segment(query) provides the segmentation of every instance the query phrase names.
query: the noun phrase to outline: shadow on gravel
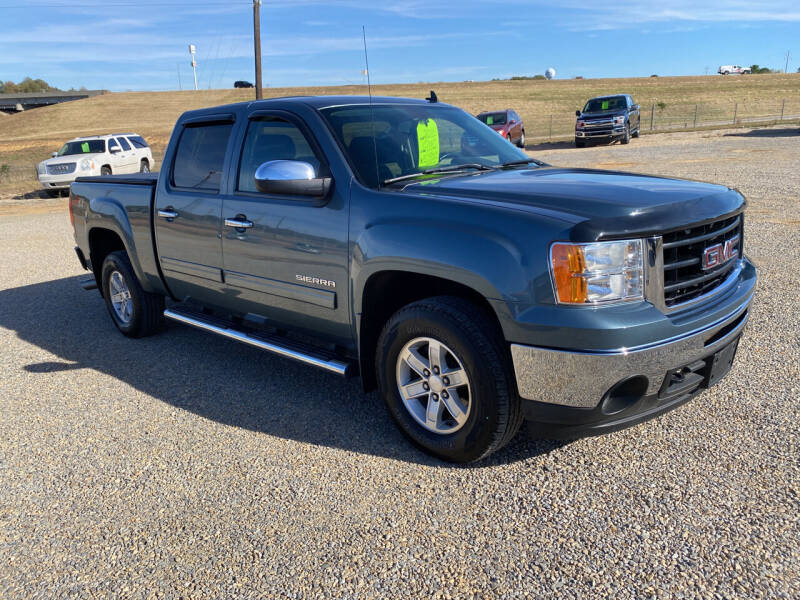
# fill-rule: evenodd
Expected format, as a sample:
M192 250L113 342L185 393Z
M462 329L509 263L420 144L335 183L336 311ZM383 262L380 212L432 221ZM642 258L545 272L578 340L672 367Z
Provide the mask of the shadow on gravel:
M787 137L800 136L800 126L795 125L792 127L777 129L753 129L748 131L729 133L724 134L725 137L758 137L762 138L775 137Z
M0 291L0 326L16 332L18 337L54 355L59 359L25 365L21 368L35 376L70 370L75 391L81 388L81 369L90 369L110 375L161 401L221 423L287 439L439 467L451 467L416 450L395 427L377 394L363 394L359 379L347 380L237 343L176 324L170 324L162 334L141 340L126 339L115 329L97 292L82 290L78 281L86 276L77 276ZM515 462L541 455L563 446L564 442L530 440L522 433L508 446L473 469Z

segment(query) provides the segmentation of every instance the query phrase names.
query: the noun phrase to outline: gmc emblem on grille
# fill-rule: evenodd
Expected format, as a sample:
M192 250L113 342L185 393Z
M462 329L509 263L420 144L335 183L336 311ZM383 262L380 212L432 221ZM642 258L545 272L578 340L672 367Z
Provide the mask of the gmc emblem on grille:
M738 253L739 236L737 235L722 243L709 247L704 250L702 260L702 266L703 270L709 270L720 266L737 257Z

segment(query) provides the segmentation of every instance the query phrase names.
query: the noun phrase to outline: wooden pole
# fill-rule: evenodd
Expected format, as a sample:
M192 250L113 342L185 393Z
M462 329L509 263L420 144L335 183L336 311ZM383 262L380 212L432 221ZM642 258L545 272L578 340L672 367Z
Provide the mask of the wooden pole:
M261 0L253 0L254 30L254 43L255 65L255 77L256 99L259 100L263 98L262 85L261 45L260 24L260 12Z

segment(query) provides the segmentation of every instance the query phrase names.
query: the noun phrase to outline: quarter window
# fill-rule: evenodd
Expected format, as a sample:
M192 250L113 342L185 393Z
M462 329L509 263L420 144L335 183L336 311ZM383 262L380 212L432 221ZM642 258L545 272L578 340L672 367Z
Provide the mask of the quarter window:
M247 192L258 192L255 183L255 173L259 166L266 162L276 160L293 160L307 162L319 173L320 161L307 139L297 126L286 120L275 117L267 117L249 122L241 158L238 176L237 190Z
M140 136L130 136L127 138L134 148L148 148L147 142Z
M186 127L182 132L177 148L173 165L172 184L177 187L219 191L225 155L232 127L232 123L215 123Z

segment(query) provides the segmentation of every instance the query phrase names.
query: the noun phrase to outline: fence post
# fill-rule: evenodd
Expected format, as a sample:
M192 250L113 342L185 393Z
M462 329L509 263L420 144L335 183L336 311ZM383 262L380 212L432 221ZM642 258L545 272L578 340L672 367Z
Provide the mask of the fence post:
M549 136L550 140L552 140L552 130L553 116L551 113L550 117Z
M784 115L785 103L785 99L782 100L782 105L780 119L782 122Z
M654 114L655 104L654 102L651 106L651 113L650 126L650 130L652 131L654 127Z
M693 128L696 128L697 124L698 108L698 104L695 105L694 119Z
M738 101L735 105L733 120L733 124L735 125L736 124L736 120L738 109Z

